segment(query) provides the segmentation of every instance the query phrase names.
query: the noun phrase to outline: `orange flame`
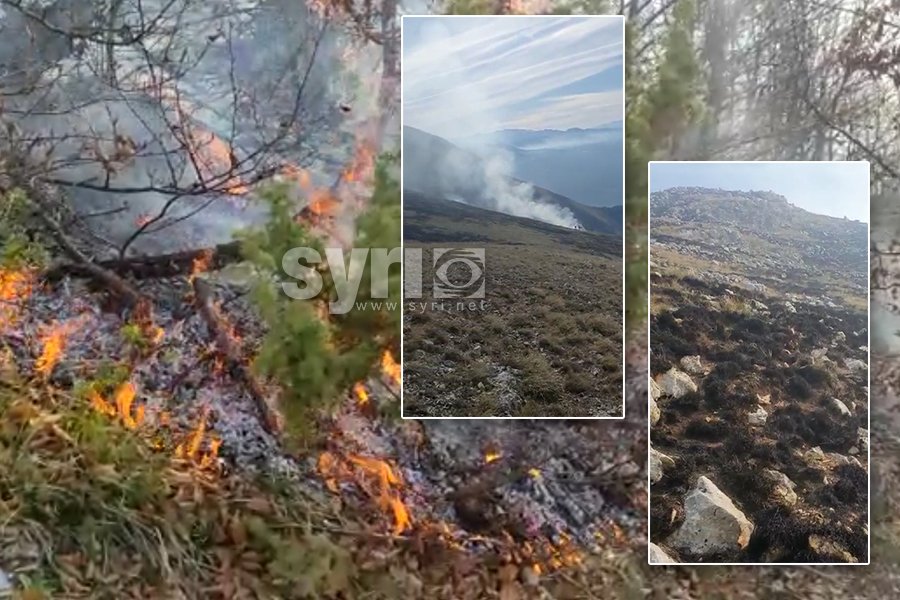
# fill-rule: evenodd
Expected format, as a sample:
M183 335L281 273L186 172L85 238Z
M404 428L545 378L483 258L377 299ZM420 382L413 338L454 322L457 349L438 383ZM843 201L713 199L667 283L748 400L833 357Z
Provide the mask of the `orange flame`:
M394 523L393 530L395 534L400 534L412 527L412 519L409 511L400 496L398 488L402 486L402 482L399 476L387 462L375 458L351 455L347 458L348 462L364 474L375 478L377 485L377 491L369 490L364 480L358 482L377 502L381 509L392 514ZM323 475L327 488L336 494L339 490L336 480L340 477L349 477L353 475L349 465L345 465L334 455L326 451L319 456L317 465L319 472Z
M213 256L213 251L209 249L206 249L192 261L192 270L189 276L189 282L192 283L196 278L198 274L207 271L212 263Z
M95 390L90 390L89 397L92 408L100 413L113 418L119 417L128 429L137 429L144 422L145 408L142 404L132 411L136 393L135 386L129 381L120 385L116 390L113 403L108 402Z
M399 386L401 381L401 366L396 362L391 354L388 350L385 350L382 355L381 364L382 371L386 374L390 381L395 386Z
M55 322L46 328L46 332L41 337L42 351L35 364L35 370L45 377L48 377L63 355L67 338L72 332L78 328L83 321L83 317L78 317L63 323Z
M310 211L319 216L328 216L335 213L338 202L330 190L324 189L312 191L309 207Z
M27 271L21 270L17 271L13 270L0 269L0 332L16 322L21 311L17 303L26 299L30 296L33 286L33 275Z
M502 453L498 452L486 452L484 459L486 464L489 464L498 460L502 457Z
M362 406L368 404L369 398L368 394L364 386L360 381L353 386L353 391L357 399L357 405Z
M201 450L204 440L207 436L207 432L209 409L206 405L201 414L199 422L186 441L186 447L184 442L177 445L174 451L176 458L194 461L202 468L208 468L214 465L222 442L217 436L210 435L207 449L204 453Z

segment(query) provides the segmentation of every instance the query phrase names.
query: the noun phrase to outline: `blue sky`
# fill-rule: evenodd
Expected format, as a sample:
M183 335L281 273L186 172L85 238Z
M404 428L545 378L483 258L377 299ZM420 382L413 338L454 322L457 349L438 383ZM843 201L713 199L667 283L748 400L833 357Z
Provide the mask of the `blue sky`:
M745 191L754 190L771 191L785 196L790 203L810 212L840 218L844 217L868 223L869 219L869 168L867 163L855 162L831 163L653 163L650 169L650 192L681 186L718 188Z
M623 120L623 26L620 18L553 17L403 17L403 40L402 75L404 123L447 138L454 139L506 129L558 129L599 127Z

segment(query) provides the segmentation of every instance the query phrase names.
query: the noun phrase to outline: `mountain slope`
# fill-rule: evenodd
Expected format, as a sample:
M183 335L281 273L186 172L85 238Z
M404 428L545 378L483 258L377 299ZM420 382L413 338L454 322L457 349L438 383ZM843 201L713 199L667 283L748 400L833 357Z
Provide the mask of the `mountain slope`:
M683 253L742 267L749 275L774 278L787 281L800 279L811 285L816 279L832 277L847 280L855 287L867 285L868 264L867 247L868 229L866 223L814 214L790 204L786 198L772 192L756 191L731 191L718 189L678 187L652 193L650 197L651 235L654 241Z
M492 210L497 210L497 195L508 195L510 200L522 208L518 215L527 216L535 212L534 206L551 211L552 215L568 215L589 231L621 235L623 224L622 206L597 207L584 205L569 198L505 174L502 167L507 166L465 150L438 136L408 126L404 129L403 150L403 190L419 192L428 197L445 198Z

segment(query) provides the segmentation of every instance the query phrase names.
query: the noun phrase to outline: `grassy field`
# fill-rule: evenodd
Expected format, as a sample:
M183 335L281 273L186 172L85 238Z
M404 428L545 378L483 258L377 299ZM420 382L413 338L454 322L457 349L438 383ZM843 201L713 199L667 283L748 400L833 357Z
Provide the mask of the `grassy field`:
M424 248L424 282L432 281L432 250L437 247L477 247L485 249L485 299L473 310L450 301L435 307L432 296L406 301L404 319L404 416L512 416L535 417L614 416L622 415L622 277L621 238L562 228L451 203L407 198L405 217L405 246Z

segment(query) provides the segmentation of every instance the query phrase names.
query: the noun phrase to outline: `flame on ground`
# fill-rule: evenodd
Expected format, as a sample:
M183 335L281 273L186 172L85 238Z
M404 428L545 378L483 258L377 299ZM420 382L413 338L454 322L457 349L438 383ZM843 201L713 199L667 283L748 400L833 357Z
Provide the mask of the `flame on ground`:
M213 251L209 249L206 249L192 261L192 269L188 279L189 283L193 283L197 276L199 274L208 270L212 262L214 255Z
M368 394L364 386L360 381L353 386L353 392L357 400L357 405L362 406L368 404L369 400Z
M207 436L209 408L205 405L198 422L194 429L186 441L178 444L174 451L175 457L180 459L189 460L197 463L202 468L207 468L215 464L222 441L214 435ZM206 452L202 451L203 442L209 436L209 442Z
M399 387L401 380L401 368L399 363L397 363L389 351L385 350L382 355L381 364L382 371L389 379L393 385Z
M330 452L324 452L319 457L317 465L319 473L323 476L326 486L334 493L340 493L339 481L352 480L371 497L375 500L381 510L391 514L394 522L393 530L394 534L400 534L412 527L411 514L400 496L401 478L387 462L375 458L351 455L342 460Z
M22 309L19 304L30 296L33 288L34 278L30 272L23 270L16 270L0 269L0 332L11 326L17 321Z
M498 460L502 457L502 453L498 452L490 451L485 454L484 459L486 464L489 464Z
M84 317L77 317L64 322L55 322L46 327L46 331L41 336L42 351L35 364L35 370L43 376L48 377L63 355L67 339L84 321Z
M98 412L112 418L120 418L123 424L129 429L137 429L143 423L145 415L145 408L142 404L132 411L136 392L133 382L127 381L116 389L113 403L108 402L103 396L94 390L90 391L89 398L92 407Z

